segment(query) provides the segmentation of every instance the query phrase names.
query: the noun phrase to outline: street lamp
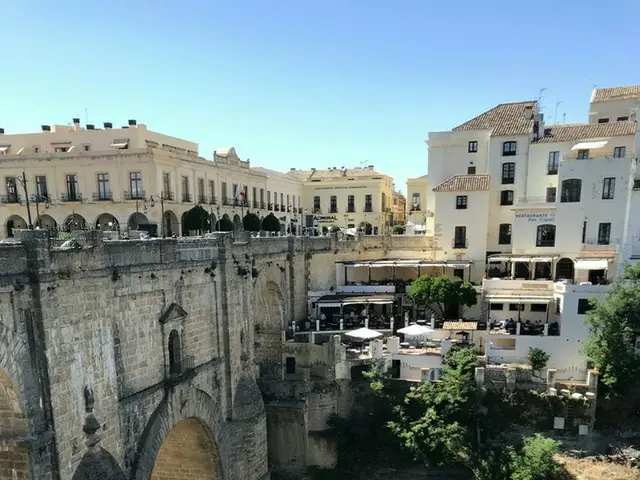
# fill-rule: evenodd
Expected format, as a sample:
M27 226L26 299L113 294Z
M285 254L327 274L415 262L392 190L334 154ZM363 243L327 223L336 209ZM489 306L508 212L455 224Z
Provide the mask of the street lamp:
M161 208L161 237L164 237L165 233L165 220L164 201L165 197L164 196L164 192L160 193L162 194L156 195L149 195L149 202L152 209L155 205L155 201L156 199L160 200Z
M27 181L25 172L23 170L22 174L22 178L18 177L12 177L16 180L21 183L24 191L26 205L28 220L28 228L33 229L32 219L31 215L30 206L27 187ZM9 182L7 184L8 187L14 186L16 185Z

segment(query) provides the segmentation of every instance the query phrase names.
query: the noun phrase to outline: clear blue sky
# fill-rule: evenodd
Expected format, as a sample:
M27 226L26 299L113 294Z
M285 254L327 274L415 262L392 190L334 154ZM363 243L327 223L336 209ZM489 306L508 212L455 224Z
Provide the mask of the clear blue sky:
M427 173L427 132L446 130L501 102L535 99L544 86L543 106L548 120L553 121L556 101L562 101L557 118L566 112L568 122L585 121L591 87L640 84L640 53L638 42L639 0L440 1L430 0L210 0L171 2L164 0L57 1L7 0L3 3L0 36L3 64L0 80L0 124L8 133L37 131L41 124L67 123L87 108L90 124L111 121L119 126L132 117L157 131L199 142L201 155L209 159L215 147L234 146L241 157L251 159L253 165L279 169L358 165L363 161L394 177L404 191L406 178Z

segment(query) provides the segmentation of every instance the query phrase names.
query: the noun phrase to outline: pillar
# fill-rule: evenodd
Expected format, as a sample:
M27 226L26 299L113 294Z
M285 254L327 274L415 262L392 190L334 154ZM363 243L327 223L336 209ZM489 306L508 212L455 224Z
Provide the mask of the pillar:
M591 392L595 392L597 390L598 380L598 373L594 370L589 370L587 374L587 383L588 387Z
M519 320L518 321L516 324L516 335L520 336L521 324Z
M316 321L316 331L320 331L320 321L318 318Z
M543 336L548 336L548 327L549 327L548 323L545 323L543 327Z
M393 332L394 328L394 318L393 314L390 318L390 328Z
M429 382L430 380L430 373L431 369L429 368L422 368L420 369L421 373L421 381L422 383Z
M344 319L342 318L340 318L340 325L339 327L341 331L344 330Z
M383 341L379 339L375 339L371 344L371 354L373 359L382 359L383 357Z
M475 380L476 386L480 388L484 386L485 380L485 368L483 367L476 367L475 370Z
M548 369L547 372L546 379L547 387L551 389L551 388L555 388L556 382L556 378L557 370L555 369Z
M430 318L430 327L431 329L435 329L435 316L432 314Z
M368 328L369 324L369 317L367 317L369 316L365 317L364 326L366 328Z
M397 354L399 351L400 338L396 336L392 336L387 338L387 345L388 349L391 354Z

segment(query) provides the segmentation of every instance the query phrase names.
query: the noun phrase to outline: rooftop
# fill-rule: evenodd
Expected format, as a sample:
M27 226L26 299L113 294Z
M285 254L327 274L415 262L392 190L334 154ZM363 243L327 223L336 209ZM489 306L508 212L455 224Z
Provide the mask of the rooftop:
M592 94L591 102L598 102L615 101L629 99L640 98L640 85L632 85L634 86L629 86L595 89Z
M454 128L453 131L484 130L492 130L492 135L498 136L511 135L526 135L531 133L533 128L534 117L538 112L537 101L527 101L525 102L507 103L501 104Z
M285 175L304 181L310 181L314 179L327 179L350 178L361 178L381 176L380 177L388 175L375 171L371 165L370 167L358 168L333 168L321 170L291 170Z
M563 142L606 137L634 135L636 131L636 122L630 121L625 121L621 122L597 123L556 125L544 128L544 136L533 141L533 143L546 143Z
M434 187L433 192L448 192L471 191L485 191L489 190L490 182L490 176L487 174L477 174L473 175L457 175L453 176Z

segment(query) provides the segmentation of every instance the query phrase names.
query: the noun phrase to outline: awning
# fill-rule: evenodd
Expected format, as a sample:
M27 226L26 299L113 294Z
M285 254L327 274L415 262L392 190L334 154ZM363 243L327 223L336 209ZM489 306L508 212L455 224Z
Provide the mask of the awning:
M575 270L603 270L608 268L608 261L605 259L577 259L575 262Z
M346 295L327 295L318 299L316 303L323 307L340 307L341 305L370 304L392 304L394 300L394 295L350 295Z
M572 147L572 151L575 150L579 150L596 149L604 147L608 142L609 141L604 140L602 141L581 142L576 144Z
M9 150L10 146L11 145L0 145L0 153L4 153Z
M551 262L558 257L530 256L515 256L497 255L495 256L491 256L487 259L489 263L494 262L505 262L509 261L514 262Z
M129 141L129 139L117 139L116 141L115 139L111 145L111 147L122 149L123 149L127 148Z
M531 296L515 296L507 295L495 296L489 295L484 298L487 303L516 303L539 304L546 304L550 303L553 299L553 297Z
M449 263L445 261L413 260L403 259L405 260L374 260L366 262L336 262L338 263L342 263L347 267L369 267L373 268L380 267L406 267L410 268L425 267L438 267L461 268L469 268L474 262L470 260L466 261L463 260Z

